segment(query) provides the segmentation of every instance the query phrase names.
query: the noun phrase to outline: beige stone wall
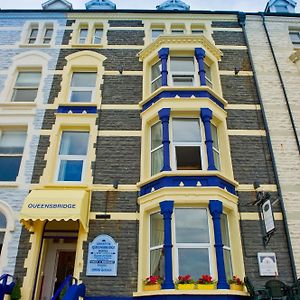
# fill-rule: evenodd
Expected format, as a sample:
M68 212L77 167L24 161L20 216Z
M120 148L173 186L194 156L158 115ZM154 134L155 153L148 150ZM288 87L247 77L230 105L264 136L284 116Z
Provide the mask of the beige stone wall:
M246 29L254 62L268 125L274 154L287 217L298 277L300 276L300 196L300 158L292 126L283 92L268 43L266 34L264 30L261 17L255 16L247 16ZM293 116L298 132L298 138L300 139L300 72L296 64L289 59L290 55L296 51L293 46L288 35L289 29L300 29L300 20L295 18L273 17L266 17L266 21L267 27L287 93Z

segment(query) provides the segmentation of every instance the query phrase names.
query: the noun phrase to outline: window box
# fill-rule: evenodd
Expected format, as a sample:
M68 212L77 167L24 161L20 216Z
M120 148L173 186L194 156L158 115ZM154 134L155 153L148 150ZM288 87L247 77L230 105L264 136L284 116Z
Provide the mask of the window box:
M244 286L242 285L234 284L230 284L230 290L241 291L245 290L244 289Z
M213 282L213 284L196 284L196 289L201 290L212 290L216 289L216 286Z
M156 291L161 290L161 284L157 283L158 284L147 285L143 285L143 290L146 291Z
M193 290L195 286L194 283L190 283L192 284L178 284L177 287L178 290Z

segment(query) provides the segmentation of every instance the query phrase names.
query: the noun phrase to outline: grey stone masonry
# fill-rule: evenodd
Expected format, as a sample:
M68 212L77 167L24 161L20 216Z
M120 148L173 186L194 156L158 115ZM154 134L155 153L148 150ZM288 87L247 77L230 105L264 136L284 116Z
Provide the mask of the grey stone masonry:
M91 212L134 212L138 211L137 200L137 192L120 192L117 190L113 191L95 191L92 193L91 208Z
M46 153L50 143L49 139L51 138L48 136L40 136L37 153L36 156L33 173L31 183L39 183L40 177L43 173L43 171L46 165L46 160L45 162L44 157Z
M238 50L226 49L222 49L222 53L223 53L222 59L219 63L219 66L220 70L234 71L235 67L241 71L252 71L252 69L250 63L249 56L247 50Z
M257 92L254 81L253 77L249 76L230 76L220 76L223 93L224 98L228 101L229 104L259 104Z
M62 45L68 45L71 38L71 36L72 30L65 30L64 35L62 41Z
M94 171L94 184L112 184L114 180L119 180L119 184L135 184L139 181L140 169L140 152L141 142L140 137L98 137L97 140L96 159Z
M140 112L136 110L101 110L99 116L99 130L140 130L141 128Z
M55 114L56 110L52 109L47 109L45 112L42 127L43 131L44 129L48 130L46 129L52 129L52 127L55 122L55 118L56 118Z
M93 49L87 48L91 51L94 51L103 55L107 58L104 62L104 66L106 70L111 70L115 71L120 69L121 66L125 72L126 70L133 71L142 71L142 63L138 59L137 55L140 50L132 49ZM83 50L73 49L61 49L56 68L58 70L62 70L67 62L65 57L71 54Z
M103 76L104 83L102 89L102 104L138 104L142 99L142 76L128 76L124 75L116 76Z
M260 136L229 136L230 142L232 160L234 175L236 180L241 184L251 184L255 181L259 181L261 185L262 184L275 184L274 173L272 163L268 148L266 137Z
M51 104L53 103L55 98L57 97L59 92L60 92L61 88L62 75L54 75L53 78L52 86L50 91L49 100L48 98L48 103Z
M99 220L92 220L89 224L89 228L88 241L84 243L83 247L84 255L84 267L80 277L80 278L86 286L86 296L132 296L132 293L137 290L137 262L138 258L137 254L138 248L138 221L121 221ZM101 234L108 234L117 242L119 247L118 268L116 277L86 277L86 267L88 248L88 243Z
M258 252L275 252L276 254L278 270L278 275L284 282L288 284L293 282L293 278L292 273L290 260L284 226L282 221L275 221L276 230L269 243L266 248L263 245L262 232L261 228L260 221L245 221L240 221L241 233L244 245L244 259L246 274L250 279L253 282L254 286L262 286L264 281L265 282L273 277L260 277L259 274L257 255Z
M107 37L108 45L144 45L144 31L140 30L136 30L132 31L128 30L129 31L123 30L109 30L107 33Z
M259 110L229 110L231 109L227 110L228 115L227 116L227 125L228 129L250 130L255 130L264 129L263 121L261 111Z
M225 31L214 31L212 35L216 45L227 45L244 46L246 45L245 41L244 34L243 32Z
M240 28L240 26L238 22L221 21L213 21L212 23L212 27L227 28Z
M143 24L141 20L108 20L110 27L143 27Z

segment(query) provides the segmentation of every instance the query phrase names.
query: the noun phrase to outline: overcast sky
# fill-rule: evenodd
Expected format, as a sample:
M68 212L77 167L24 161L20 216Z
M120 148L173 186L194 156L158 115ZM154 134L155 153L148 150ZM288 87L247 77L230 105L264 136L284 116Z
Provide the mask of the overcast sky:
M202 0L185 0L185 3L191 6L191 10L233 10L249 12L254 11L263 11L265 7L268 0ZM117 9L155 9L156 5L161 4L165 0L111 0L117 5ZM5 9L41 9L41 2L46 2L46 0L0 0L0 8ZM83 9L85 8L84 4L89 0L69 0L73 5L73 9ZM300 12L300 4L295 11Z

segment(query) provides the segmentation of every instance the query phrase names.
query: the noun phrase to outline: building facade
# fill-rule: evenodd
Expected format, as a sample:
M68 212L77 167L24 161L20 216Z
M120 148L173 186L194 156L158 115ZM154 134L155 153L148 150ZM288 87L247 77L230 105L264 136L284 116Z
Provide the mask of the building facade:
M21 12L30 21L17 25L8 24L2 31L7 32L9 26L18 27L25 37L11 47L7 38L2 49L18 52L28 51L37 57L45 52L49 57L47 84L25 88L41 91L45 89L44 98L33 113L33 118L38 118L29 161L32 170L22 197L14 201L19 207L13 207L23 226L16 258L14 273L22 282L22 299L49 299L70 273L86 285L86 299L103 299L108 296L125 298L162 297L219 297L237 299L248 295L245 291L240 292L229 290L228 278L237 275L242 278L247 275L253 283L261 285L268 279L277 276L290 284L294 280L293 263L282 203L277 201L279 188L262 111L262 105L255 79L248 47L251 42L248 25L243 25L239 14L232 12L211 12L191 11L180 1L170 1L152 11L118 11L110 1L89 1L85 11L56 12L47 6L47 11ZM209 274L218 282L214 291L180 291L176 289L176 277L190 273L195 280L204 274ZM113 263L117 270L114 274L103 268L90 266L105 256L92 253L102 242L118 246L117 258ZM269 240L261 218L259 195L266 196L267 191L273 207L275 232ZM8 82L2 93L18 90L18 75L6 76L7 69L37 74L38 65L17 68L8 62L2 77ZM276 255L277 268L273 276L264 277L258 262L258 255ZM164 278L161 290L151 294L143 290L143 280L151 275L158 275ZM2 12L2 20L6 20L9 13L13 17L18 12ZM42 16L43 21L32 19L35 15ZM17 126L19 122L11 120L11 127ZM1 251L1 259L7 259L6 253ZM171 11L169 5L175 5L177 11Z

